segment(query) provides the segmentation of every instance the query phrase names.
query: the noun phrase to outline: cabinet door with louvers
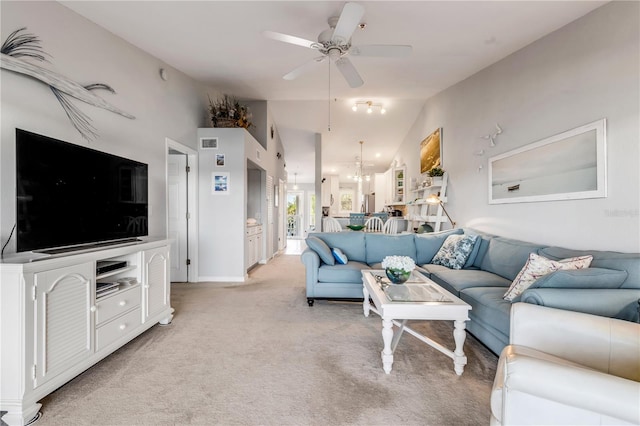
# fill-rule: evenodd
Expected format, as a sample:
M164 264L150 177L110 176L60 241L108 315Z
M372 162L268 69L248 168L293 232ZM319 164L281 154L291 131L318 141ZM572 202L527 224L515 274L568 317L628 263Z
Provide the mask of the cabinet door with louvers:
M93 354L94 349L94 321L91 309L93 299L92 295L94 271L94 264L92 262L38 273L34 274L36 314L36 336L35 349L36 357L33 372L34 387L38 387L53 377L68 370Z
M155 315L165 310L169 307L170 301L169 269L170 265L169 260L169 247L161 247L144 251L143 299L143 322L147 321Z

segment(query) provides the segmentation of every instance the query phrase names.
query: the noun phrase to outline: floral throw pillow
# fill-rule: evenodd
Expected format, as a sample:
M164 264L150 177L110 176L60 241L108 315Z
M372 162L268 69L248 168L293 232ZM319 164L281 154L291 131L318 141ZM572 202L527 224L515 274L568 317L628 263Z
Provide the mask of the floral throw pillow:
M442 265L451 269L462 269L473 249L478 236L476 235L459 235L451 235L447 237L442 246L431 261L432 264Z
M538 279L548 274L557 270L564 270L588 268L592 262L593 256L590 255L564 259L556 261L531 253L525 265L515 278L511 285L503 297L506 301L512 301L520 295Z

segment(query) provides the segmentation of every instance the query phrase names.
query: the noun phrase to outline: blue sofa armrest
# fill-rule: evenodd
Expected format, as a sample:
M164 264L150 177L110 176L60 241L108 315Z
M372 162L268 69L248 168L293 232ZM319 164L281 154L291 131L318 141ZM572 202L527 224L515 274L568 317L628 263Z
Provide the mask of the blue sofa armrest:
M305 267L305 280L307 292L307 295L313 295L314 293L313 289L318 281L318 270L320 266L321 261L319 255L313 250L306 248L301 255L301 261Z
M581 312L602 316L638 322L638 302L640 298L640 289L584 289L552 288L531 288L522 293L520 301L533 304L572 311Z

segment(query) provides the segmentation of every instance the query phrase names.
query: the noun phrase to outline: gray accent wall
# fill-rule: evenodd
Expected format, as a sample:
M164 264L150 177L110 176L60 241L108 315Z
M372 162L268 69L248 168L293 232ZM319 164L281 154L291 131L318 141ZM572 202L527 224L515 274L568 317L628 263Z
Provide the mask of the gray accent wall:
M640 166L640 2L612 2L590 13L427 100L417 120L405 138L395 158L402 164L406 163L408 177L420 177L418 154L420 142L438 127L443 127L443 165L450 177L447 210L460 226L469 226L487 232L539 243L578 249L592 249L640 252ZM488 158L515 149L602 118L607 118L607 162L608 198L493 205L488 204ZM482 136L494 131L496 122L504 129L493 149ZM484 155L476 154L484 149Z

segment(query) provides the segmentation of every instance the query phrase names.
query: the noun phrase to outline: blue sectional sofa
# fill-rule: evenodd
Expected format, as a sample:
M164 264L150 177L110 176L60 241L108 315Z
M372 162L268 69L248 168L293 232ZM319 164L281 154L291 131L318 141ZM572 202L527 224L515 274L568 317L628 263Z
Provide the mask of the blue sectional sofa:
M362 299L361 269L381 269L380 263L386 255L404 255L412 257L431 279L472 306L466 329L497 354L508 344L511 303L522 302L638 322L638 302L640 298L640 254L634 254L600 251L581 251L543 245L485 234L469 228L462 228L436 233L391 235L359 232L313 233L306 240L308 247L300 256L306 270L306 293L309 306L313 306L315 299ZM559 270L541 277L511 302L502 297L529 258L531 252L552 260L587 255L594 256L589 268L575 270ZM448 236L454 234L478 235L477 242L462 269L453 269L430 263ZM337 264L331 251L338 247L349 261L345 264Z

